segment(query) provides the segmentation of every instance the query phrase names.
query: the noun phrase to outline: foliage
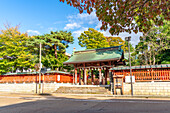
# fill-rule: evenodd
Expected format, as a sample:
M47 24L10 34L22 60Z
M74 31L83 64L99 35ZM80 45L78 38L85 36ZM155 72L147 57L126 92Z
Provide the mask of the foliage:
M34 56L30 54L30 50L29 49L26 45L26 41L30 38L26 33L22 33L18 30L18 26L14 27L5 26L6 28L5 30L1 30L0 39L0 73L4 73L17 70L18 69L22 70L23 69L33 68L34 64L32 58L33 60Z
M27 45L29 45L29 47L34 48L32 52L37 55L37 59L35 61L37 64L39 61L39 45L41 42L42 46L42 64L46 67L51 68L53 70L57 69L62 70L65 68L70 68L67 66L63 66L63 62L67 60L68 60L68 56L65 55L65 51L68 46L69 43L73 43L73 37L71 33L72 32L62 31L58 31L54 32L52 30L50 34L46 34L39 36L34 36L28 41Z
M88 49L101 48L105 47L109 47L109 43L107 41L105 36L101 33L96 30L92 29L94 28L89 28L88 31L84 31L84 33L81 33L80 37L78 37L79 41L79 45L82 47L86 47Z
M121 37L115 37L109 36L111 37L105 37L101 32L97 32L99 31L92 29L94 28L89 28L88 31L84 31L84 33L80 33L82 34L78 37L79 41L79 45L82 47L86 47L88 49L93 49L107 47L118 46L122 45L122 49L125 51L128 51L128 43L120 38ZM134 49L130 43L130 45L131 51L135 50Z
M169 5L169 1L167 0L80 0L59 0L63 2L65 1L71 6L76 7L80 12L81 13L85 10L86 12L90 14L94 9L96 12L96 14L98 18L102 23L101 29L105 30L109 29L109 31L113 36L113 34L117 34L117 35L121 32L127 32L131 33L132 29L136 34L138 31L146 33L152 26L152 21L157 25L163 25L163 20L170 20ZM137 24L134 23L136 22Z
M141 53L139 56L139 58L141 62L140 64L145 64L145 65L149 64L151 65L160 64L167 63L168 61L168 59L170 59L167 52L169 51L170 47L170 22L165 20L163 26L157 27L158 26L153 26L144 36L140 38L140 41L136 47L136 52ZM165 58L165 54L167 55Z

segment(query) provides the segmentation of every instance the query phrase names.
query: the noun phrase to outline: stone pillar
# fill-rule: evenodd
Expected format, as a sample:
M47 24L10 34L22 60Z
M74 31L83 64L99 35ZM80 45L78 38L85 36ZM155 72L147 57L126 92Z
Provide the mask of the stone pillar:
M81 69L79 69L79 85L81 85Z
M101 69L99 69L99 85L102 85L102 76Z
M77 69L75 69L75 83L77 86Z
M93 72L93 68L91 71L91 75L92 85L94 85L94 81Z
M86 67L84 70L84 85L87 85L87 78L86 71Z

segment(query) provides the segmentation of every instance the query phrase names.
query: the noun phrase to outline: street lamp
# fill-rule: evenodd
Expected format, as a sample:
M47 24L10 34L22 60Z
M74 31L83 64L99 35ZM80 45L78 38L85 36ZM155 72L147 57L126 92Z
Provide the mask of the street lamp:
M131 36L127 37L125 37L125 39L128 43L129 55L129 62L130 68L130 72L131 86L131 94L133 97L133 89L132 76L131 63L131 59L130 50L130 46L129 41L131 41Z

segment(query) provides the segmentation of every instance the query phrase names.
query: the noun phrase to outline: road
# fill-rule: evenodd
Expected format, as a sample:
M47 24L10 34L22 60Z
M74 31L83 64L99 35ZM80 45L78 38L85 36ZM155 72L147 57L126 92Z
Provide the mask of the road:
M0 113L170 113L170 101L168 100L158 100L138 99L120 99L106 98L98 97L100 98L89 97L85 99L86 98L79 98L81 97L75 98L58 97L52 96L43 96L39 97L35 96L0 96Z

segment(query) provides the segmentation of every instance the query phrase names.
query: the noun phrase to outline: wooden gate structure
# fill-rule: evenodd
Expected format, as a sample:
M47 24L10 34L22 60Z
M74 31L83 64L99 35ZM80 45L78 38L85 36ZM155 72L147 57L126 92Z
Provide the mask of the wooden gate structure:
M62 64L69 65L74 65L74 68L75 84L78 84L77 82L79 81L79 85L83 84L80 82L82 81L84 85L87 85L88 76L87 74L87 70L90 70L91 72L91 78L92 86L94 83L94 78L93 74L94 70L98 70L99 72L99 84L102 85L103 84L107 85L107 79L109 76L109 69L116 66L121 65L125 65L125 62L123 61L124 57L124 53L120 46L116 46L112 47L96 49L90 49L78 51L73 51L71 58L67 61ZM104 77L102 77L102 70L104 70ZM81 81L81 72L83 74L83 78ZM78 76L79 78L79 80L77 80Z
M132 76L135 76L135 81L138 82L142 82L157 81L170 81L170 64L166 64L162 65L152 65L136 66L132 66ZM116 75L124 75L124 80L125 78L125 76L130 76L130 68L128 67L113 67L115 68L111 68L110 71L112 72L113 76Z

